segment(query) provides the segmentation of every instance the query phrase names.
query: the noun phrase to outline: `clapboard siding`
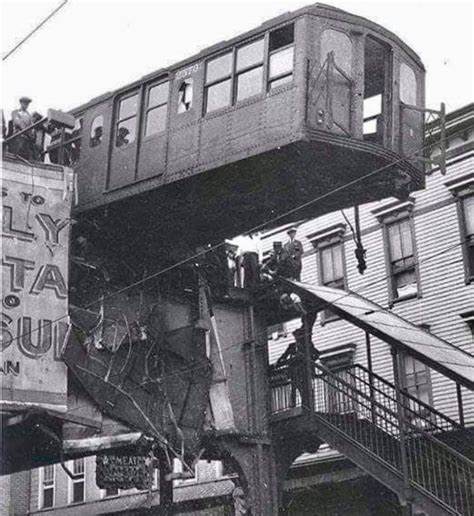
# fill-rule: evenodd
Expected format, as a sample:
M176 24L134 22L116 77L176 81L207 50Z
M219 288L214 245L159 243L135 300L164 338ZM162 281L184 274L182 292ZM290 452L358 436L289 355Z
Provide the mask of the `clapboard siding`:
M474 339L472 331L460 317L461 313L474 308L474 285L465 285L461 240L456 200L444 184L446 180L460 177L474 171L474 154L457 157L451 165L448 161L447 176L442 176L438 170L427 177L426 189L414 193L411 197L414 201L413 215L420 276L421 297L397 303L391 309L396 313L417 325L428 324L433 333L470 353L474 353ZM391 198L360 206L360 217L368 269L362 276L358 272L354 251L355 247L349 227L346 228L344 243L348 288L387 308L389 303L387 273L384 254L384 242L380 223L372 212L377 208L392 204L396 199ZM355 362L366 364L365 340L363 331L342 320L333 321L323 324L318 320L314 328L313 341L321 351L342 344L356 344ZM318 283L318 265L317 254L311 242L311 235L339 223L346 224L341 212L334 212L299 224L297 237L303 242L304 250L302 282ZM457 418L456 390L454 382L435 371L431 371L431 378L434 406L449 416ZM392 361L388 345L372 337L372 358L374 371L389 380L393 380ZM269 341L270 361L274 362L292 340L292 331L300 325L300 321L292 321L286 326L287 336ZM464 410L467 423L474 424L474 394L463 388ZM285 230L262 238L264 251L271 249L273 241L286 241ZM354 226L353 210L346 210L345 214Z

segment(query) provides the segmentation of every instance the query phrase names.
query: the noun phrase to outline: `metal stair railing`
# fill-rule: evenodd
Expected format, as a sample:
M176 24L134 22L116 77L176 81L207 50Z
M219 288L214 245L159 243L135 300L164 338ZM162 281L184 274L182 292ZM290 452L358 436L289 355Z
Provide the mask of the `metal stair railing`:
M394 384L359 364L352 364L352 365L330 370L335 374L339 376L343 375L350 379L356 389L370 396L383 399L383 404L395 413L397 412L397 408L396 389ZM403 407L405 418L412 422L416 427L420 427L426 432L433 434L458 430L464 428L461 424L412 395L404 391L401 394L403 403Z
M337 374L315 363L316 376L314 379L315 415L319 420L328 422L401 473L407 472L410 487L441 501L452 510L453 514L474 516L473 497L474 463L436 438L421 426L404 417L402 430L397 412L394 408L392 393L379 389L375 392L359 390L358 385L366 385L364 375L357 376L357 368ZM401 429L404 434L404 451L402 448ZM406 456L406 468L404 468L402 455ZM404 410L409 410L409 406L404 406Z

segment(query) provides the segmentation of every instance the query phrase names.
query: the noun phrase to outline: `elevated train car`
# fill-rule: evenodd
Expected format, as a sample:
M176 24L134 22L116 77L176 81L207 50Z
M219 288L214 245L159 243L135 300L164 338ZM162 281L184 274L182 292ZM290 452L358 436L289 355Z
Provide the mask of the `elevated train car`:
M280 224L308 216L393 195L403 195L424 185L422 162L417 159L423 146L424 68L417 54L394 34L371 21L325 5L316 4L271 20L236 38L215 45L190 58L95 99L73 111L77 119L77 131L64 135L50 147L52 159L75 163L80 191L76 217L100 218L115 237L138 235L141 247L152 247L158 235L166 240L181 238L184 231L189 245L216 241L248 230L340 186L382 168L351 187L276 221Z

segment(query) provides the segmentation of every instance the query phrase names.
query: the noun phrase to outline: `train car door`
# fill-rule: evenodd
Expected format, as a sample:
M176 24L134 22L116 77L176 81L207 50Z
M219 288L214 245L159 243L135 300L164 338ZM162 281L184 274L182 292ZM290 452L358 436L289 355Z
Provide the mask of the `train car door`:
M352 82L353 44L351 38L345 33L339 30L325 29L321 36L321 52L320 56L322 71L322 76L326 79L322 86L325 99L325 126L334 131L348 136L352 134L351 122L352 102Z
M391 48L371 36L367 36L365 41L364 58L364 90L363 113L363 139L370 142L388 146L390 141L392 93L392 75Z
M165 78L147 85L145 89L145 100L143 108L143 121L141 129L141 139L139 157L138 174L137 179L144 179L157 176L163 174L166 169L166 148L168 136L168 110L170 83L168 79Z
M140 90L136 89L122 95L116 99L115 108L114 125L111 146L111 155L107 186L109 190L127 185L135 181L136 171L137 150L138 142L137 133L139 125Z
M423 141L422 137L423 133L424 117L423 113L419 108L422 104L420 87L414 69L404 62L401 62L399 74L400 102L400 131L401 153L408 156L421 149L423 145Z

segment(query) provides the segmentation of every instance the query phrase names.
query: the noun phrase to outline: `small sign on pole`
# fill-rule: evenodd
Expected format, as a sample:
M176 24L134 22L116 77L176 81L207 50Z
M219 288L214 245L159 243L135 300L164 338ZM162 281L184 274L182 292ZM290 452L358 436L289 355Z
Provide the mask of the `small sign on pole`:
M104 489L129 489L136 488L140 490L150 489L153 482L153 466L151 457L126 453L115 453L111 454L104 454L96 456L96 483L99 488Z

